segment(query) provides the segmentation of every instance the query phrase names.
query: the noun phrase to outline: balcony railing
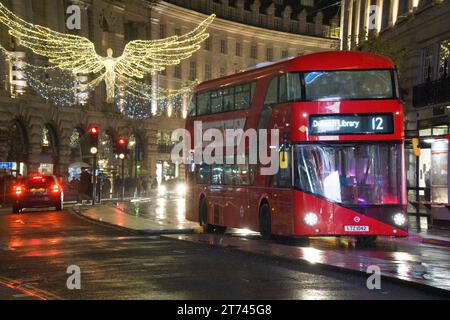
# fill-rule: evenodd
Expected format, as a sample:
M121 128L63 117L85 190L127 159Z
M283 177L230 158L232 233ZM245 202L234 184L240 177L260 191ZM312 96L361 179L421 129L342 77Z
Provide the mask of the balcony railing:
M450 76L436 81L431 81L418 85L413 88L413 107L418 108L437 104L444 103L450 103Z

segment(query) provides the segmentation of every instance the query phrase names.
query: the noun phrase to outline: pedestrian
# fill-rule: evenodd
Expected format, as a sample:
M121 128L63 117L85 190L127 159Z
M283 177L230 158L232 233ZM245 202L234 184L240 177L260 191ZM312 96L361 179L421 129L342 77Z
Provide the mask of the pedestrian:
M80 175L79 193L82 201L83 200L85 199L90 200L92 196L92 189L91 176L89 172L85 169L84 169Z
M142 179L141 177L137 177L136 184L137 197L140 197L142 192Z
M143 179L142 180L142 187L143 195L146 196L147 196L148 187L148 183L146 178L145 178Z

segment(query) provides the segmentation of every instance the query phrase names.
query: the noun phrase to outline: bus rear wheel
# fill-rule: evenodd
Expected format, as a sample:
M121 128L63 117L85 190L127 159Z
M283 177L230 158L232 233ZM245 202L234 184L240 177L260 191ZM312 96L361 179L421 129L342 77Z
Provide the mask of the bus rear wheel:
M377 238L377 236L358 236L356 239L356 245L359 247L371 247L375 245Z
M270 209L268 204L266 203L265 203L261 205L260 210L259 230L261 234L262 239L267 240L271 239L272 236L271 223Z
M208 222L207 202L206 202L205 198L203 198L200 200L199 209L199 222L200 226L202 226L204 230L204 232L209 233L212 231L212 227Z

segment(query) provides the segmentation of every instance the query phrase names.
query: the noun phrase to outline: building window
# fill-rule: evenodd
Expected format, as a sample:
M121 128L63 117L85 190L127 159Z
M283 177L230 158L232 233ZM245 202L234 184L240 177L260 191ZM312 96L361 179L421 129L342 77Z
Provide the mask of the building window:
M440 78L447 78L450 70L449 70L450 50L450 40L446 40L441 42L440 46L439 61L439 72Z
M273 48L267 48L266 53L266 60L269 61L273 61Z
M226 68L225 67L221 67L220 70L220 77L226 76L227 72L226 73Z
M211 37L210 37L206 39L205 42L205 50L211 51L212 49L212 41Z
M160 24L160 39L166 38L166 25L164 24Z
M434 58L433 51L433 45L423 49L423 65L422 78L423 82L429 81L433 80L433 64Z
M288 50L283 50L282 53L282 57L283 59L287 58L289 54L288 55Z
M125 41L127 42L131 41L139 39L138 38L138 30L137 26L134 22L130 21L124 24L124 33Z
M282 26L281 19L277 18L275 18L274 21L274 26L276 30L282 30Z
M205 64L205 80L210 80L212 78L211 69L211 65L209 64Z
M180 79L182 78L182 71L180 63L179 65L175 65L174 72L174 77Z
M240 57L241 55L241 44L240 42L236 42L236 56Z
M189 78L191 81L196 80L197 76L197 67L196 62L190 62L190 67Z
M41 145L44 147L49 147L50 145L50 140L49 131L47 127L45 127L42 129L41 140Z
M251 48L250 57L253 59L257 59L257 45L252 45Z
M384 2L383 0L382 17L381 29L383 29L389 26L390 9L391 5L391 1L389 0L385 0Z
M398 13L399 16L406 16L408 14L409 10L408 5L409 7L409 0L399 0L399 4Z
M222 54L226 54L227 52L227 44L226 40L223 40L222 38L220 47L220 51Z

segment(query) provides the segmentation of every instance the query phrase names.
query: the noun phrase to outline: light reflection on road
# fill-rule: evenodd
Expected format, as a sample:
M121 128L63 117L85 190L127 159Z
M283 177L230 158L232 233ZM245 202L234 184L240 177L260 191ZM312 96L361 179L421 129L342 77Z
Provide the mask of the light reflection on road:
M357 247L354 239L346 237L313 237L301 243L295 240L283 238L274 240L271 242L288 246L294 251L299 250L297 254L302 256L306 260L313 264L322 263L331 255L345 253L355 263L360 263L363 267L367 267L367 259L375 259L381 263L386 263L385 268L392 268L391 272L395 273L402 277L426 278L442 276L442 281L450 281L450 270L448 262L450 258L450 248L426 245L404 239L399 239L384 237L379 237L375 246L363 248ZM144 203L137 203L141 209L141 216L159 221L163 221L172 225L183 226L189 223L185 218L185 200L181 198L171 199L160 198ZM211 237L208 241L220 243L228 236L244 239L260 240L259 233L246 229L229 229L224 237ZM439 267L444 263L446 267Z

